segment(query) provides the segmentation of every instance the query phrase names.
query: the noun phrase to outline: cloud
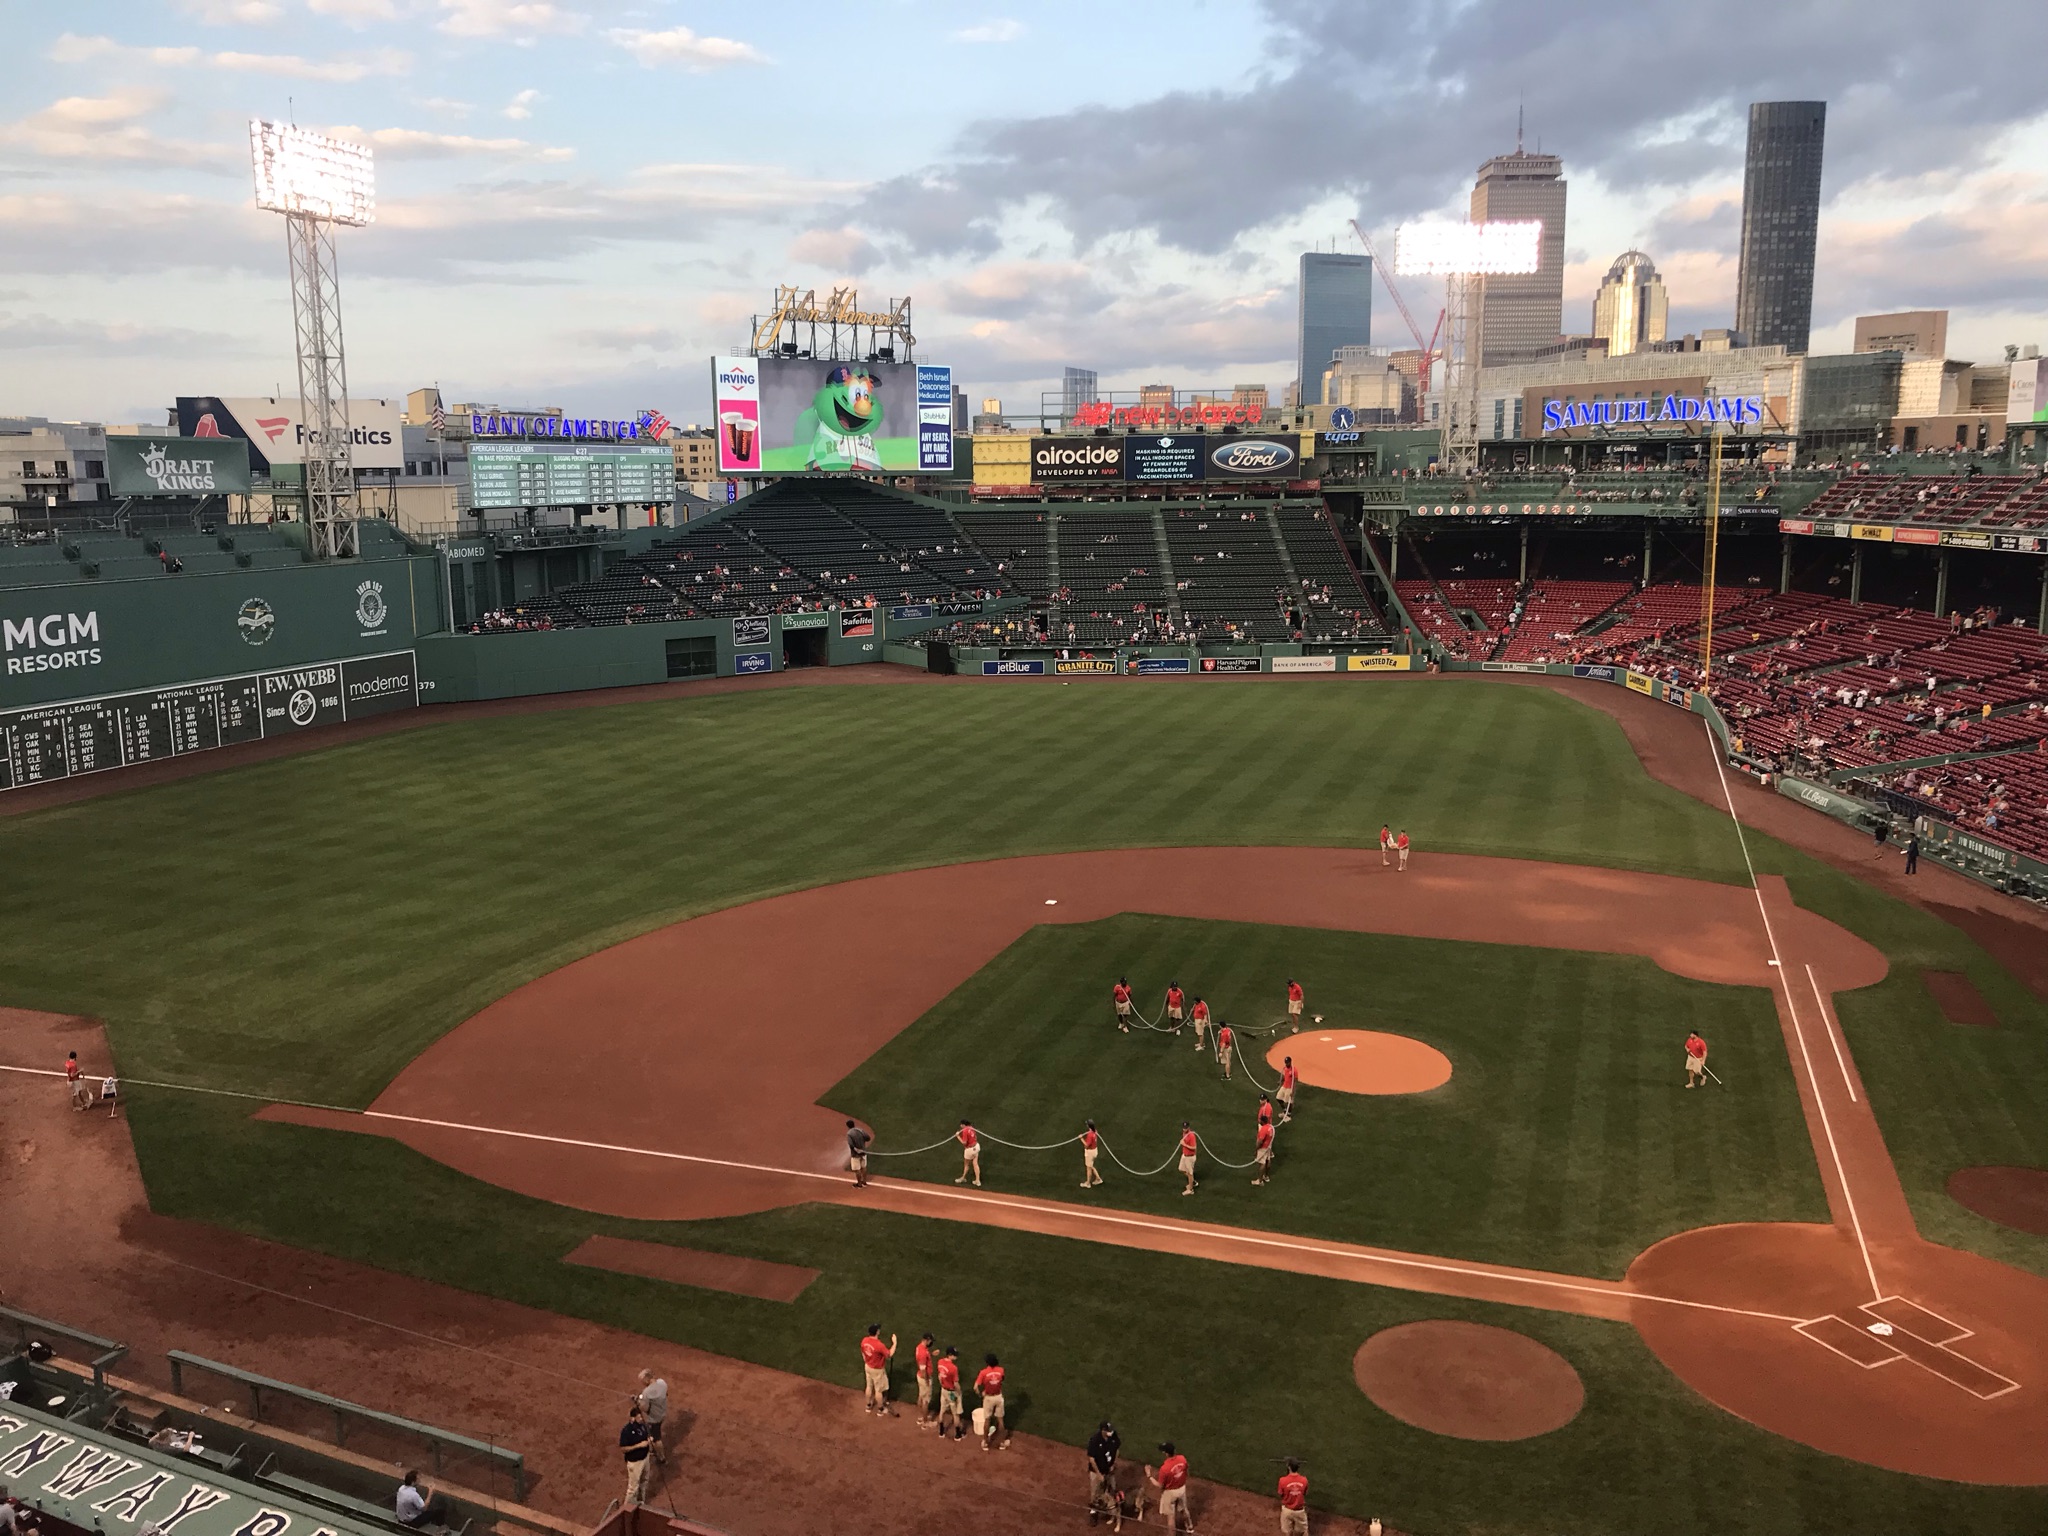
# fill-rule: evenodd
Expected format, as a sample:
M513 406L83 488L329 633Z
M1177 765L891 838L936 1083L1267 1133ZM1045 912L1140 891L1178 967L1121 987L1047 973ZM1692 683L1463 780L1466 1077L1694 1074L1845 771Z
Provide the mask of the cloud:
M160 92L127 89L102 97L66 97L23 119L0 126L0 146L12 146L48 158L216 168L235 153L229 146L196 143L157 136L140 121L167 100Z
M206 24L213 25L240 24L261 24L276 20L283 14L284 8L277 0L178 0L178 10Z
M137 47L121 44L106 36L80 36L65 32L54 41L49 56L55 63L74 64L107 59L126 59L169 68L202 67L291 78L351 83L373 76L405 74L412 65L410 54L391 48L312 61L301 56L228 51L209 52L190 46Z
M518 138L484 138L394 127L368 130L352 125L340 125L323 130L332 136L371 145L381 157L396 160L418 160L480 157L560 163L575 158L573 148L538 145Z
M683 333L671 327L651 324L639 324L583 329L566 333L563 339L580 349L616 353L628 353L644 351L676 352L689 343Z
M400 18L400 10L395 0L306 0L308 10L314 13L333 17L351 25L360 26L373 21L394 21Z
M448 98L432 97L419 100L417 105L428 110L453 118L465 118L475 111L474 103Z
M197 269L212 278L253 274L284 281L274 216L259 213L245 198L225 202L184 195L154 195L126 190L88 195L48 191L0 196L0 271L74 277L86 273L159 276L170 270Z
M531 117L531 106L543 97L537 89L528 88L518 92L502 110L502 116L512 120L525 120Z
M580 32L587 25L588 16L546 0L439 0L443 16L436 28L449 36L486 38L505 37L523 39L546 33L556 34Z
M253 350L246 344L212 331L203 332L183 328L75 319L62 320L44 315L0 316L0 351L82 352L98 357L237 355Z
M1264 52L1246 58L1246 83L1225 89L1177 90L1123 106L984 120L966 127L944 159L881 185L850 213L861 228L894 231L897 249L927 256L988 251L989 231L1013 204L1040 198L1054 221L1083 246L1141 230L1182 251L1211 254L1325 199L1357 206L1371 226L1461 201L1480 160L1511 147L1516 102L1526 101L1531 138L1565 156L1567 175L1593 173L1618 196L1684 189L1740 169L1749 100L1826 98L1830 103L1827 191L1832 195L1865 179L1987 164L2007 130L2040 114L2037 61L2048 42L2048 9L2034 0L1981 0L1970 15L1981 34L2005 40L1959 73L1941 49L1896 46L1925 26L1917 0L1863 0L1846 32L1837 8L1740 0L1699 8L1583 8L1583 26L1523 0L1425 0L1399 9L1338 0L1265 0L1271 36Z
M767 58L749 44L725 38L702 36L681 25L661 31L625 28L611 30L606 34L612 42L631 52L644 67L676 66L697 73L738 64L767 64Z
M838 228L814 228L803 231L792 240L788 248L789 260L845 274L859 275L874 265L881 255L863 233L851 227L843 226Z
M951 34L954 41L973 44L1006 44L1019 40L1027 30L1021 22L1008 18L999 18L958 30Z

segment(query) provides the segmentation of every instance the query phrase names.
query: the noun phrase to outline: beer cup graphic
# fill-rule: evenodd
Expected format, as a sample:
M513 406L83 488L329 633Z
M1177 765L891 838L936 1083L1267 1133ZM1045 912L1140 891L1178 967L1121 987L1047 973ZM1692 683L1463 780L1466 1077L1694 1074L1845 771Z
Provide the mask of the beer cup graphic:
M738 411L727 411L721 414L721 423L726 435L727 443L733 462L739 465L751 465L755 458L755 443L758 424L753 417Z

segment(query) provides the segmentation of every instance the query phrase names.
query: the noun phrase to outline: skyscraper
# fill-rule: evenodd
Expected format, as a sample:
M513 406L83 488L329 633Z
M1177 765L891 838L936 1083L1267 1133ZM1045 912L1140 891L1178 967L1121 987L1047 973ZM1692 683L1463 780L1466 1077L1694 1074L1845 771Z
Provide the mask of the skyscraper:
M1303 405L1322 404L1322 377L1338 347L1370 344L1371 318L1371 261L1363 254L1311 252L1300 255L1298 302L1298 402Z
M1805 354L1809 346L1826 109L1825 101L1752 103L1749 114L1735 328L1754 346L1783 344L1793 353Z
M1527 360L1557 344L1562 330L1562 298L1567 192L1560 157L1524 151L1519 145L1515 152L1490 159L1480 167L1470 201L1470 218L1475 222L1540 220L1543 224L1538 271L1532 274L1481 278L1482 309L1476 363L1488 366Z
M1079 406L1095 403L1098 398L1098 373L1094 370L1068 366L1063 368L1062 387L1062 423L1072 423Z
M1633 249L1613 261L1597 292L1593 305L1592 336L1607 342L1609 357L1625 355L1666 339L1668 304L1665 287L1649 256Z

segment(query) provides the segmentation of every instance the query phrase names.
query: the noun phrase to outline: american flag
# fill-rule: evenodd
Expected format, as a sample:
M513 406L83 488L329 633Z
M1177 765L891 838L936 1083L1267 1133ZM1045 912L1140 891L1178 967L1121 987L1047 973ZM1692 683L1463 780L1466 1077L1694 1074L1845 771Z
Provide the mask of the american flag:
M436 436L444 434L446 419L445 412L441 404L436 404L431 411L429 424L432 431Z
M666 436L672 426L671 420L657 410L651 408L641 412L641 422L644 428L657 442Z

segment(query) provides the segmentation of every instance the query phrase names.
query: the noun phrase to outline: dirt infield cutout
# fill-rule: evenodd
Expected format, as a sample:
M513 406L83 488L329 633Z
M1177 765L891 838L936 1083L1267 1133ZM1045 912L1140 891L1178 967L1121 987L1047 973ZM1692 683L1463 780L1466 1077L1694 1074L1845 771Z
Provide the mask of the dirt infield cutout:
M1403 1422L1439 1435L1477 1441L1515 1441L1550 1433L1570 1423L1584 1406L1584 1386L1574 1367L1553 1349L1510 1329L1464 1322L1432 1320L1394 1326L1371 1336L1354 1355L1354 1380L1374 1405Z
M1945 1188L1950 1197L1977 1214L2003 1226L2038 1235L2048 1236L2048 1169L2006 1166L1982 1166L1959 1169L1948 1177Z
M1436 1048L1409 1037L1377 1031L1313 1028L1278 1038L1267 1052L1267 1063L1277 1071L1290 1054L1302 1082L1315 1087L1362 1095L1396 1095L1426 1092L1442 1085L1452 1077L1452 1061Z
M1939 1006L1945 1019L1954 1024L1995 1029L2000 1024L1997 1015L1969 977L1959 972L1924 970L1922 975L1925 988Z

